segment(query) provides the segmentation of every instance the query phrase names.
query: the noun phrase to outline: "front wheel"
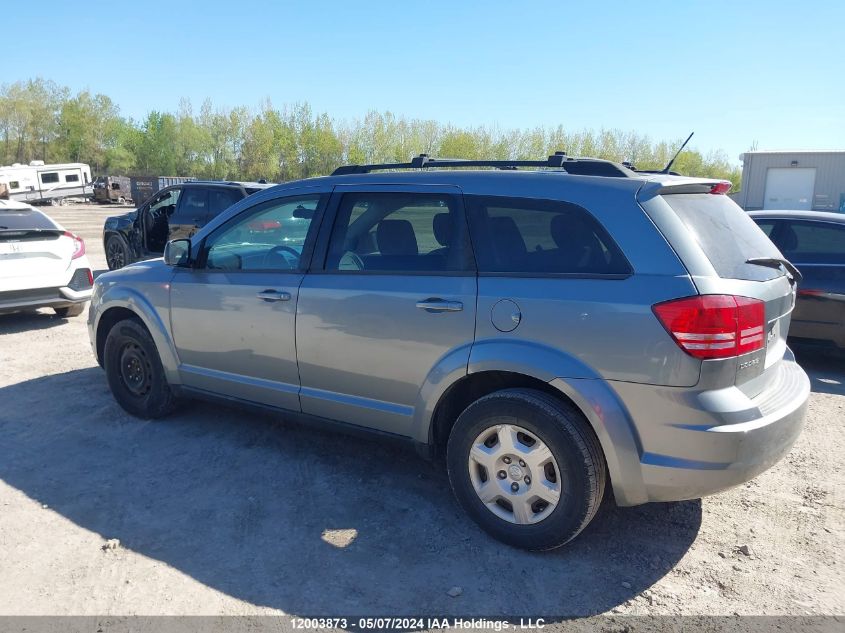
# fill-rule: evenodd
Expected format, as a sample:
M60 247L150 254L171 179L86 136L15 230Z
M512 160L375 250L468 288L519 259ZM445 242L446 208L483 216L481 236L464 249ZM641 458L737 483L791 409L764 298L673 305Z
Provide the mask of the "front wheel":
M128 249L124 240L119 235L111 235L106 242L106 259L109 270L116 270L127 265L129 257Z
M104 346L104 367L109 385L113 395L122 408L132 415L145 419L153 419L165 416L175 407L176 399L167 382L157 349L149 333L141 323L134 319L126 319L115 324L109 332Z
M580 533L593 517L601 504L606 480L606 464L598 441L585 418L574 406L543 392L527 389L508 389L491 394L476 401L461 414L451 431L447 447L447 467L452 488L460 504L479 525L494 537L510 545L530 550L546 550L564 545Z

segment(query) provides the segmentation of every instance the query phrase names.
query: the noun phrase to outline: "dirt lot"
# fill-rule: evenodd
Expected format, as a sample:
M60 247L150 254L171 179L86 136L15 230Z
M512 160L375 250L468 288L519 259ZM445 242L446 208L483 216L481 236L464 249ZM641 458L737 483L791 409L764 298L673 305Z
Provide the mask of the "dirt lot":
M744 487L698 501L620 509L608 507L572 545L554 552L534 555L503 547L483 534L457 508L443 471L398 447L314 432L279 420L205 404L191 405L164 422L144 423L125 415L113 400L89 347L85 316L63 321L44 311L0 318L0 614L287 614L578 615L602 613L695 614L845 614L845 472L845 362L808 353L802 356L814 384L806 430L788 458ZM120 209L76 205L47 212L85 238L93 267L105 270L100 233L104 217ZM447 594L454 586L462 589L457 598Z

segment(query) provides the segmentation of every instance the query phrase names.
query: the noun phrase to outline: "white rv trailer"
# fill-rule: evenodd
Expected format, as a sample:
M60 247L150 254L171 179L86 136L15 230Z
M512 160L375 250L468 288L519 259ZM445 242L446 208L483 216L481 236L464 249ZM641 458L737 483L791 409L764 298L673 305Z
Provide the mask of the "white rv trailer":
M10 199L32 203L42 201L54 204L64 204L66 197L90 197L93 192L91 170L88 164L80 163L46 164L42 161L35 160L26 165L18 163L8 166L0 166L0 182L6 185Z

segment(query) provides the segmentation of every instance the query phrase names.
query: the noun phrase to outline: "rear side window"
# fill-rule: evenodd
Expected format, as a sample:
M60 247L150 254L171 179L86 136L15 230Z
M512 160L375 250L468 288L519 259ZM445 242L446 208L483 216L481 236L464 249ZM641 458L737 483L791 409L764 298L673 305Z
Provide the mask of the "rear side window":
M470 212L471 234L479 271L490 273L560 274L589 275L626 275L631 273L630 265L602 226L584 209L576 205L559 201L490 196L466 196Z
M208 207L209 193L208 189L197 187L190 187L185 189L176 213L172 216L170 222L178 224L190 224L200 226L205 223L208 212Z
M822 263L841 264L845 263L845 225L841 226L830 223L797 221L795 222L783 222L782 228L777 232L775 242L786 257L796 263Z
M217 216L226 209L242 199L241 191L233 189L215 188L210 190L209 199L209 208L210 210L208 218L210 219Z
M326 269L343 272L401 272L432 273L471 270L464 218L458 199L449 194L405 193L350 193L342 196L330 242Z
M779 251L766 235L748 215L727 196L706 193L696 194L664 194L664 199L688 228L720 277L758 281L775 278L781 274L776 270L746 263L750 258L771 257L781 257Z

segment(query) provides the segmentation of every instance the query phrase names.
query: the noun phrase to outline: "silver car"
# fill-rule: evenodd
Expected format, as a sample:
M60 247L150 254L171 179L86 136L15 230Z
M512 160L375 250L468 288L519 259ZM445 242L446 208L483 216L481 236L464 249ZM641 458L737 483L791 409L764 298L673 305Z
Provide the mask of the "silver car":
M547 161L436 161L423 156L408 164L342 167L331 176L287 183L244 198L189 239L170 242L163 257L98 277L89 314L90 340L117 402L130 413L145 419L165 416L180 398L199 397L259 405L317 422L351 426L406 439L430 455L444 456L453 490L461 506L492 536L519 547L542 551L565 544L590 523L609 487L619 505L698 498L745 482L783 458L801 431L811 387L786 344L799 274L758 227L726 196L727 182L634 172L612 162L551 156Z

